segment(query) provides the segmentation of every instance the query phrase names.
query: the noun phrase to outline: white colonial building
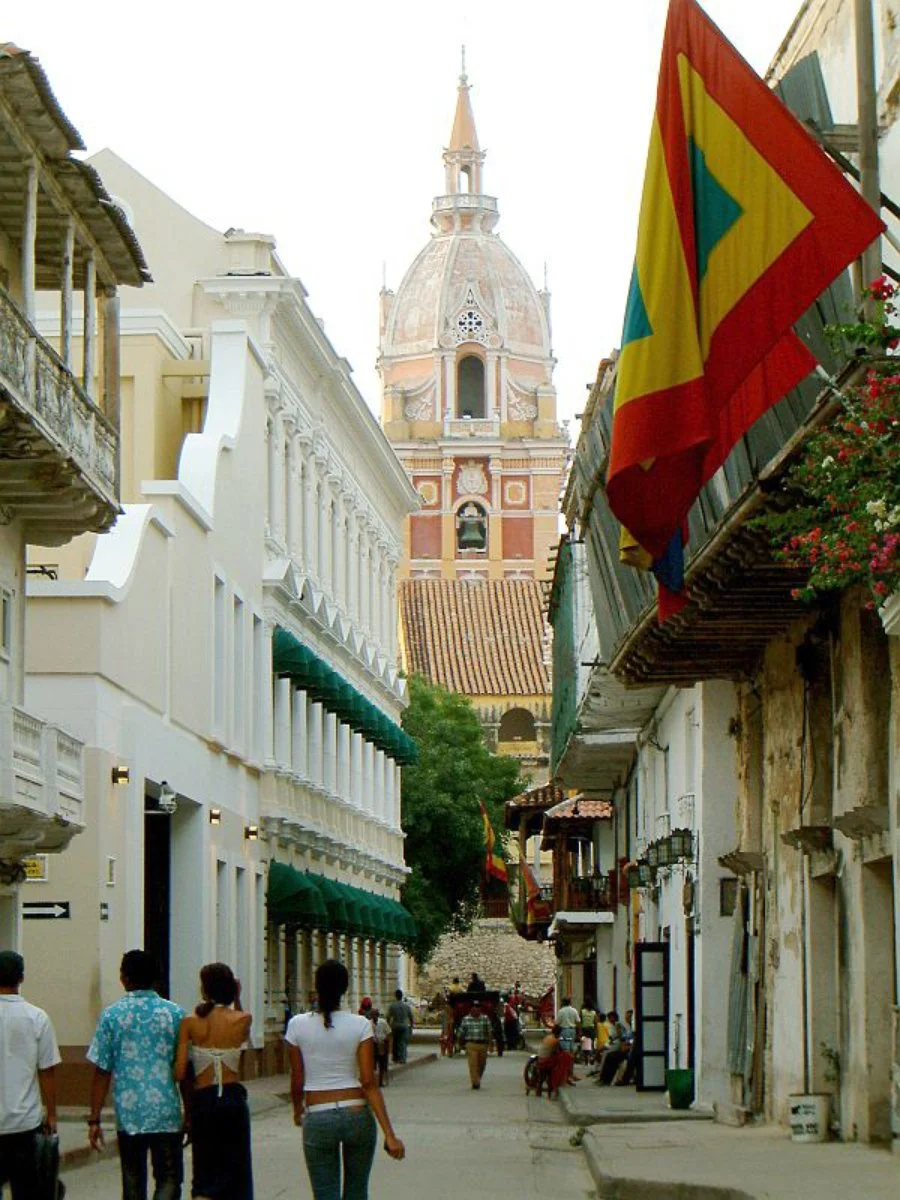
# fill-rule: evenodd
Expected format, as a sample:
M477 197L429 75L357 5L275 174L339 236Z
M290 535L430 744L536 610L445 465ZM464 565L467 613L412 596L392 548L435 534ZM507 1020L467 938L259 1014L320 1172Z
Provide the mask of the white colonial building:
M71 723L46 721L44 712L25 702L25 642L26 542L59 547L78 535L110 528L118 510L119 389L118 356L119 284L140 287L149 276L139 245L93 169L73 155L85 147L56 100L38 59L10 44L0 46L0 949L21 946L23 904L36 898L21 884L27 873L41 873L85 826L84 748ZM36 330L35 313L47 292L54 292L61 337L57 350ZM75 296L88 314L87 333L77 355L71 334ZM31 904L25 914L41 919Z
M384 999L401 980L401 950L415 930L397 895L405 873L400 816L400 766L416 753L399 724L405 699L396 667L395 567L402 553L401 530L417 499L405 473L309 306L301 282L287 274L268 235L213 230L185 211L110 151L92 159L145 243L158 281L122 314L122 518L104 538L79 540L67 553L31 555L45 574L31 578L28 697L47 719L67 720L88 747L87 831L66 863L31 887L35 899L71 901L69 919L31 923L25 943L43 965L29 992L52 1009L61 989L80 998L55 1015L67 1058L80 1059L99 1009L117 996L120 953L139 944L155 952L162 966L161 987L185 1006L196 1001L198 968L207 960L228 960L244 982L245 1003L254 1013L254 1045L276 1051L285 1011L306 1003L316 962L333 953L351 967L351 1005L364 992ZM55 312L39 318L48 337L59 333Z

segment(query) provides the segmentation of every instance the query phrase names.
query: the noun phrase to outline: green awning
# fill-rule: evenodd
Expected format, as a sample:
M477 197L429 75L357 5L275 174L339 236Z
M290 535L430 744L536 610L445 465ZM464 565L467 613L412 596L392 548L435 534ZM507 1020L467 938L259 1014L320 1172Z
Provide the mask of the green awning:
M276 627L273 638L273 671L275 675L289 677L297 688L302 689L342 721L367 738L401 765L414 763L418 758L415 742L392 720L314 652L284 628Z
M295 924L308 928L325 928L329 922L329 915L319 890L310 876L286 864L272 861L269 868L267 892L267 903L269 920L281 924Z
M311 874L310 876L320 893L328 913L329 923L329 930L335 932L350 932L349 926L350 922L341 886L334 881L317 874Z

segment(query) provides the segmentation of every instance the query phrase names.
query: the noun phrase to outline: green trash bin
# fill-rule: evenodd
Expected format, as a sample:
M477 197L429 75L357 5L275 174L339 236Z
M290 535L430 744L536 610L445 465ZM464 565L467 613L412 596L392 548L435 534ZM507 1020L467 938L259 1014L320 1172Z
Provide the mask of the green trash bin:
M669 1099L670 1107L675 1110L684 1110L689 1109L694 1099L694 1069L668 1069L666 1073L666 1083Z

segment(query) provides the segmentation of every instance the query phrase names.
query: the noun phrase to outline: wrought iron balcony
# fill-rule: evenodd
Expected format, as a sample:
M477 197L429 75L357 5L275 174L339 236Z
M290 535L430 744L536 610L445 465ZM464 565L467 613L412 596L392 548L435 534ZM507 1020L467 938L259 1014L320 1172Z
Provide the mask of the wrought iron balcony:
M555 890L555 908L560 911L583 912L601 912L615 909L617 902L617 894L614 880L605 875L572 876L562 880Z
M50 345L32 326L9 293L0 287L0 436L0 520L7 522L21 515L28 540L44 544L60 544L83 531L108 529L117 515L117 466L118 434Z
M0 858L10 860L32 853L63 850L84 825L84 797L83 744L74 737L17 706L0 704Z

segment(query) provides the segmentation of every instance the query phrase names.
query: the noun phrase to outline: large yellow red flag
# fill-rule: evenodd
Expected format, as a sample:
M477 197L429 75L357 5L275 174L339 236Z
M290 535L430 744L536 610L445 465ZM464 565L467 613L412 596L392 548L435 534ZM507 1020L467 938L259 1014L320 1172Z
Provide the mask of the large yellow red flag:
M484 870L486 878L495 878L504 882L508 882L508 876L506 864L502 856L495 851L495 835L483 801L479 803L484 826L486 856Z
M813 356L791 327L835 277L877 237L884 225L784 105L757 76L693 0L670 0L642 201L636 256L629 292L617 376L607 494L611 509L634 540L626 548L626 561L653 562L662 583L670 569L677 580L682 536L688 511L701 490L751 425L816 366Z

